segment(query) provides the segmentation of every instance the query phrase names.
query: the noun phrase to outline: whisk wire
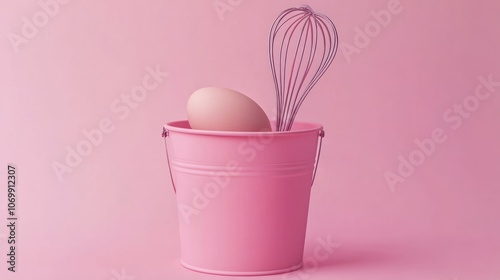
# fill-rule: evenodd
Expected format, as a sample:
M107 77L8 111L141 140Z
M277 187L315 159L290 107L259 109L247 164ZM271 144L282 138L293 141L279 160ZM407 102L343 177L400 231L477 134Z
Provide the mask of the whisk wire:
M290 72L288 83L287 82L288 58L288 54L290 50L290 46L294 38L293 35L295 31L303 21L307 19L307 15L303 15L303 16L293 21L292 25L287 28L284 35L291 34L286 43L286 48L283 53L284 43L280 51L280 69L282 69L281 78L281 86L282 102L284 102L284 106L282 113L282 117L287 124L287 116L289 116L291 109L291 99L293 95L293 92L290 87L294 68L296 64L295 61L292 64L292 68ZM285 35L283 38L283 43L287 38Z
M283 11L273 23L269 37L269 46L270 62L276 94L277 103L276 108L276 131L290 130L300 107L311 90L327 70L335 58L338 47L338 33L334 24L326 15L314 12L309 6L305 5L297 8L291 8Z
M295 10L293 7L284 11L274 22L270 33L269 40L269 50L271 66L275 88L277 101L277 116L276 121L277 127L281 127L283 112L283 101L284 103L282 92L283 87L281 77L278 84L278 75L283 78L283 74L281 72L282 67L281 66L281 54L282 50L280 50L280 63L279 67L280 73L276 74L276 66L274 58L274 52L273 48L275 39L278 32L285 23L291 20L296 17L300 16L300 14L297 14L287 19L283 22L280 21ZM285 39L283 36L282 46Z
M300 57L300 61L297 65L297 58L299 54L302 40L306 41L307 39L308 33L305 34L305 38L303 38L304 33L304 29L306 29L307 25L306 23L302 28L295 50L295 55L294 55L287 86L287 97L290 96L290 99L287 98L286 110L287 116L289 111L291 111L294 106L296 101L297 95L293 95L293 92L296 92L296 89L295 89L299 73L300 73L300 69L302 65L302 60L304 55L305 47L302 48L302 53ZM293 99L293 106L292 103L292 98ZM288 41L290 42L292 38ZM295 71L295 76L293 75ZM301 90L299 88L297 91ZM305 20L308 21L308 19Z

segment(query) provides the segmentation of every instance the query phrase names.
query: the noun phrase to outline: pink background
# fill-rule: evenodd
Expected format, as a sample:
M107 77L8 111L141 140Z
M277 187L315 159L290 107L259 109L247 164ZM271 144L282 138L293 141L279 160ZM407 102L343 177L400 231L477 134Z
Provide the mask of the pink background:
M8 38L9 31L20 35L24 17L30 18L41 9L37 0L17 1L1 0L0 5L0 165L3 190L0 194L0 279L60 280L65 279L118 280L122 270L136 279L215 279L219 276L201 274L181 268L176 205L166 167L164 149L160 133L164 122L186 118L185 105L190 93L203 86L213 85L230 87L249 95L272 117L274 103L273 86L267 58L267 35L273 20L284 8L305 3L330 16L336 24L343 44L355 45L356 27L362 28L374 18L370 12L385 9L390 0L354 1L228 1L235 5L220 18L211 1L70 1L15 53ZM340 50L333 65L308 98L300 111L299 119L323 123L326 134L319 170L312 193L305 256L311 257L317 244L315 239L329 237L340 245L328 259L299 274L267 276L262 279L372 279L492 280L500 278L500 126L500 86L454 131L442 114L474 93L480 75L500 82L500 39L498 35L500 4L496 1L400 1L402 11L357 53L347 56ZM18 273L8 273L6 262L6 163L15 163L18 168ZM115 128L81 163L59 181L51 166L54 161L64 162L67 146L75 147L84 137L81 131L95 129L103 118L110 118ZM416 148L415 139L429 138L435 128L442 128L448 136L414 173L391 190L384 177L386 171L397 172L400 154L406 158ZM111 109L111 104L142 82L147 66L157 66L170 75L123 119Z

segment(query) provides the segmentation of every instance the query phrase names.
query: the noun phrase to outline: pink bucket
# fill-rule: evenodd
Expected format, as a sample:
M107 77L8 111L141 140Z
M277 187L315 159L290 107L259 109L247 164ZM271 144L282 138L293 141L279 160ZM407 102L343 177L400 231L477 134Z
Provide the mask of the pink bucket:
M302 122L295 122L291 131L279 132L244 132L195 130L190 128L187 120L167 123L163 135L166 141L167 156L172 182L177 199L180 234L182 265L189 269L201 272L223 275L262 275L282 273L298 269L302 266L310 192L321 148L321 140L324 135L321 124Z

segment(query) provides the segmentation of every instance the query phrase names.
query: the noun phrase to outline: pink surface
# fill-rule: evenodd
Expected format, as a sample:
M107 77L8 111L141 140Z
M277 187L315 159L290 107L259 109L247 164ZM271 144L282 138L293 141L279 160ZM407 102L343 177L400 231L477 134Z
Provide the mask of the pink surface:
M79 279L106 280L135 279L216 279L220 277L188 271L179 264L180 250L176 204L166 166L161 130L164 122L186 118L185 105L191 91L211 85L233 88L255 99L271 117L275 100L267 56L267 34L273 20L284 9L305 2L224 0L212 1L69 1L44 8L52 15L46 17L38 1L0 1L0 124L1 130L0 161L4 190L0 194L0 279L46 280ZM500 115L500 38L498 34L500 3L495 1L416 1L404 0L348 1L317 1L306 1L314 9L329 15L337 25L342 44L335 62L302 106L298 119L322 123L326 133L319 170L311 196L305 252L306 268L295 273L261 277L265 279L371 279L491 280L500 278L500 136L498 122ZM18 240L16 273L7 272L6 163L14 163L18 169ZM67 154L70 166L56 174L52 166L65 163ZM88 155L80 158L70 154L79 149ZM34 15L39 26L29 27Z

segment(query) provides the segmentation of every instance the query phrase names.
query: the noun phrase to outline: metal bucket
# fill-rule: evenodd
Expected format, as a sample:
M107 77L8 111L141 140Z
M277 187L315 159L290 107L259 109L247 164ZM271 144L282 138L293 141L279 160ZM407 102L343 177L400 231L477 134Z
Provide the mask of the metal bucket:
M223 275L264 275L288 272L302 267L310 192L316 169L324 133L320 124L304 122L295 122L291 131L269 132L244 132L195 130L190 128L187 120L168 123L163 127L170 173L177 199L180 234L182 265L195 271Z

